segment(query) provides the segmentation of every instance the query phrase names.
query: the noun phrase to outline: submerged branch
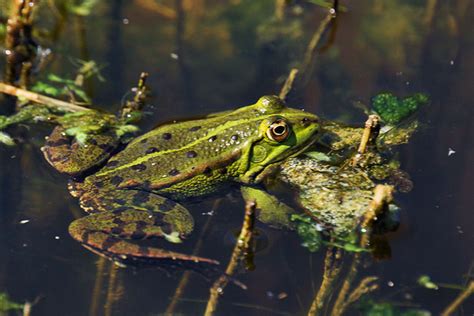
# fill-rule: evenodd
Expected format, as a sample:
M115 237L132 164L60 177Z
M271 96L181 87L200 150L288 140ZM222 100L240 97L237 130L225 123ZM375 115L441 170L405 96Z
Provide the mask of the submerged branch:
M181 298L188 283L191 273L190 271L185 271L182 276L173 296L164 314L164 315L171 316L175 314L175 309L178 303ZM211 226L211 222L214 216L209 216L201 232L197 242L192 253L194 255L198 255L204 244L203 240L205 236L208 232ZM212 207L211 212L215 212L221 203L221 199L217 199L214 203Z
M243 225L232 254L231 259L226 269L225 274L220 277L214 283L210 290L210 296L206 307L205 314L207 316L214 315L218 302L219 296L222 294L225 287L229 282L229 278L233 276L238 266L242 259L246 254L250 247L252 239L255 220L255 213L256 205L254 201L247 201L245 211L245 215Z
M0 82L0 92L20 98L23 98L35 103L41 104L49 107L53 107L66 112L70 112L87 111L91 109L71 103L49 97L26 90L10 85Z
M377 185L374 190L374 196L365 213L360 226L361 238L360 236L359 247L365 248L369 245L370 232L370 228L373 222L382 211L383 211L387 204L391 202L393 198L393 187L389 185ZM348 273L339 292L331 315L336 316L342 315L352 302L353 299L359 295L360 291L367 291L375 289L372 287L367 290L364 287L364 279L361 283L351 295L348 295L353 282L357 274L361 259L362 253L355 253Z
M453 314L459 307L462 303L472 295L474 294L474 281L470 281L467 288L459 294L459 296L440 314L443 316L448 316Z
M320 287L316 295L308 312L308 316L312 316L321 315L334 286L337 280L342 267L342 250L338 248L336 249L333 247L328 247L326 252L324 264L324 273L322 282Z

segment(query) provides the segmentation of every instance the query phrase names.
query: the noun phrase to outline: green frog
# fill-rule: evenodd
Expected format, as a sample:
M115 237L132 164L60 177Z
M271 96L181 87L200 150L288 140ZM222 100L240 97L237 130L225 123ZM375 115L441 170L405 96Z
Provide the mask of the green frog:
M202 119L190 120L162 125L133 140L123 150L117 150L119 143L113 135L99 135L80 144L76 140L67 137L61 127L57 127L48 138L42 150L48 162L59 171L74 176L68 185L72 195L79 198L81 206L89 215L71 222L69 229L71 236L87 248L120 264L152 265L168 262L219 264L215 260L169 251L134 241L156 237L160 237L172 242L179 242L192 232L194 224L192 215L179 202L189 198L202 196L217 192L233 183L241 186L245 198L255 198L263 219L271 222L271 213L276 207L287 208L283 203L279 203L258 186L284 159L299 154L316 141L319 129L318 116L288 107L276 96L263 96L254 104L231 111L212 114Z

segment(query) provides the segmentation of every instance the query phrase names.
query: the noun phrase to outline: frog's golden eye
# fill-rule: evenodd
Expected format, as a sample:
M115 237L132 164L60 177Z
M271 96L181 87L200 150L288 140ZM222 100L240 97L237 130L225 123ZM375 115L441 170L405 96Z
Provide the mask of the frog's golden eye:
M268 138L274 141L281 142L285 140L289 135L290 133L290 129L288 125L284 120L280 119L278 119L270 125L269 129L267 130L267 134Z

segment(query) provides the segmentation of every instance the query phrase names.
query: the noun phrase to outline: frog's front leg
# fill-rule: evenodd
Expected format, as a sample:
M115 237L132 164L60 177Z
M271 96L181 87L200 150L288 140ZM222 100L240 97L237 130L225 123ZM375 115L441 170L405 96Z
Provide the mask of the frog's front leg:
M293 209L277 199L276 197L261 189L255 187L241 186L241 193L245 201L251 200L255 201L257 210L259 211L258 215L258 219L262 222L268 225L279 228L288 228L292 230L293 226L290 220L290 216L296 212Z
M154 247L141 245L132 241L136 241L156 237L161 237L173 242L179 242L193 230L193 218L184 207L177 203L164 197L149 192L130 190L120 190L105 193L101 207L108 206L108 211L90 214L71 223L69 230L72 237L78 241L85 247L96 253L121 264L146 265L171 265L189 267L197 267L197 265L207 264L216 265L217 261L205 258L173 252Z
M56 126L48 138L45 144L41 149L47 162L60 172L75 176L82 174L88 170L99 165L107 160L119 143L118 139L113 135L95 135L86 140L81 144L65 134L65 130L60 126Z

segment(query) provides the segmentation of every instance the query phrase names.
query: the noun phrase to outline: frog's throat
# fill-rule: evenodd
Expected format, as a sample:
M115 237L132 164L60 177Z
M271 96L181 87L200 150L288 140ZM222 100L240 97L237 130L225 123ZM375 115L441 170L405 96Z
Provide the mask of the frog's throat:
M304 152L316 142L319 138L313 136L308 142L308 143L294 151L289 150L286 155L282 155L275 159L263 165L255 167L245 172L242 172L243 176L239 178L240 182L247 184L257 184L261 182L265 177L272 173L271 169L272 170L286 159L297 156ZM250 160L247 162L250 163Z

